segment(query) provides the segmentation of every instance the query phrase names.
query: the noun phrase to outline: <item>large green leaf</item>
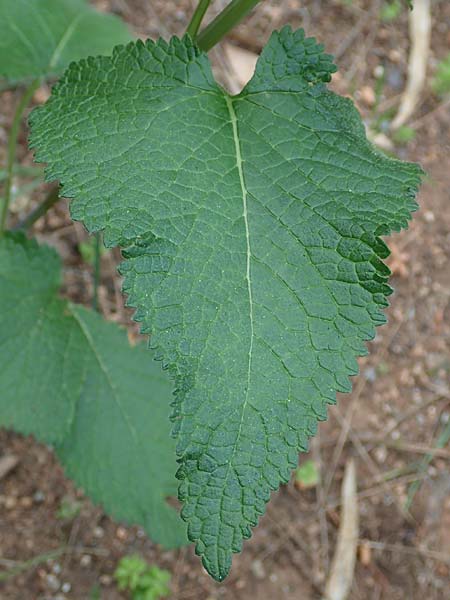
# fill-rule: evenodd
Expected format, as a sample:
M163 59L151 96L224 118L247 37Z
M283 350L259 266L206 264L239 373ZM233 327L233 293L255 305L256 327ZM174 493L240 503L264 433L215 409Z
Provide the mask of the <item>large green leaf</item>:
M99 13L90 7L85 0L0 0L0 75L13 80L43 76L57 75L63 72L70 62L92 55L109 54L115 45L130 41L131 35L123 22L116 17Z
M324 85L335 67L314 40L287 28L274 34L259 59L253 79L239 96L231 97L214 82L208 58L187 39L132 44L113 53L113 57L79 62L68 70L46 105L32 114L32 142L38 161L48 162L47 177L61 180L65 197L75 198L71 214L91 231L104 230L107 245L124 247L124 289L137 317L178 384L174 416L179 462L180 494L189 535L209 572L220 581L229 572L232 551L239 551L265 507L271 492L288 479L318 420L326 418L326 405L335 401L335 391L350 391L349 375L357 374L356 356L366 353L364 341L374 337L374 326L384 322L389 269L381 261L389 252L379 236L408 225L421 168L378 155L366 139L363 126L352 102L332 94Z
M141 345L131 348L124 333L115 325L105 321L97 314L57 297L60 275L59 259L54 251L20 236L3 238L0 243L0 424L26 434L33 434L40 440L53 444L68 474L96 501L117 518L143 525L154 540L170 547L183 544L186 539L184 527L175 510L168 505L165 498L176 493L174 444L170 437L169 419L171 386L158 364L149 360L148 351Z

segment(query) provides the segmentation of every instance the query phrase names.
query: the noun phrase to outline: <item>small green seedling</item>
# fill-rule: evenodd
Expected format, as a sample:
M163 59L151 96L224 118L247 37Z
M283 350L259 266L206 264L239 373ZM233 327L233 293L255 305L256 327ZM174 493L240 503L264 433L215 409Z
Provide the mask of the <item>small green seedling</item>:
M437 67L436 72L432 81L432 88L435 94L442 97L449 93L450 93L450 52L443 60L439 62Z
M406 144L411 141L415 139L416 135L416 131L414 128L404 125L394 131L392 137L393 141L398 144Z
M399 0L392 0L391 2L387 1L383 3L380 12L380 17L382 21L386 22L390 22L398 18L402 11L402 2Z
M89 593L89 600L101 600L101 589L99 585L97 584L95 584L91 589Z
M69 496L62 497L62 499L59 507L57 513L57 518L64 521L71 521L77 517L81 511L82 503L73 498Z
M130 592L132 600L156 600L168 596L170 592L169 582L171 577L170 572L161 569L154 565L149 565L144 559L137 555L123 557L120 561L114 574L114 577L120 590Z
M295 471L295 485L301 489L308 489L314 487L319 483L320 477L319 471L316 464L313 460L309 459L301 464Z

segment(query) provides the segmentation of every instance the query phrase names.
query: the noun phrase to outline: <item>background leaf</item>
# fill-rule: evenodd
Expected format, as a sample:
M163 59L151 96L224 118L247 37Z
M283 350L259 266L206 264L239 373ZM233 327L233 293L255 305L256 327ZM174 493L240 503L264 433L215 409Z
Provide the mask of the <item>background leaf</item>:
M144 526L153 540L169 547L181 545L186 539L183 524L175 510L168 505L165 498L176 493L174 444L170 436L168 416L172 387L158 364L152 361L143 345L131 348L124 332L95 313L57 297L60 275L59 259L53 250L19 236L2 238L0 247L0 424L26 434L33 434L41 441L53 444L69 476L110 513L119 519Z
M102 14L90 7L86 0L0 0L0 76L13 80L61 74L70 62L78 60L87 56L109 54L115 45L124 44L130 41L132 36L123 22L115 16Z
M407 225L420 177L420 167L383 157L366 140L363 125L352 103L329 92L325 86L335 68L320 44L286 27L274 33L258 61L253 78L240 95L231 98L214 81L208 60L188 38L136 44L114 50L113 57L86 61L71 66L45 106L32 113L32 142L38 161L48 162L47 178L62 180L64 197L76 198L71 207L73 218L83 220L90 231L104 230L105 244L125 247L124 289L158 352L176 380L177 393L174 414L183 518L188 522L188 533L210 574L222 581L230 569L232 552L238 552L262 513L271 491L287 480L321 419L326 419L326 405L335 401L335 391L351 391L349 376L358 373L355 357L366 353L364 341L373 338L375 325L385 322L382 310L387 304L389 270L382 261L389 253L380 237Z

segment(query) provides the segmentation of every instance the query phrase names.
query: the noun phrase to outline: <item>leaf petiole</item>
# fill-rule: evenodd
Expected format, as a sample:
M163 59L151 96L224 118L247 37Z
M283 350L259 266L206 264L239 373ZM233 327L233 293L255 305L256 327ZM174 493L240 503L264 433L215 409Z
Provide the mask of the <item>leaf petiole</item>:
M198 31L205 14L212 0L199 0L197 7L188 26L186 31L191 37L193 40L197 35Z
M101 232L94 233L95 240L95 244L94 248L95 252L94 257L94 270L93 283L94 287L93 291L92 306L93 310L99 312L98 295L98 291L100 278L101 268Z
M215 45L234 27L240 22L253 7L261 1L259 0L232 0L220 14L200 33L196 39L197 44L200 49L206 52L210 50Z
M18 138L21 120L24 111L31 99L34 93L40 84L40 77L32 82L23 95L16 109L14 116L8 141L7 157L6 174L3 205L1 210L0 221L0 238L3 236L11 198L11 191L13 180L14 165Z
M58 186L54 186L50 191L42 203L19 223L15 228L14 226L14 231L19 230L26 230L30 228L39 218L43 216L58 202L59 198L59 190Z

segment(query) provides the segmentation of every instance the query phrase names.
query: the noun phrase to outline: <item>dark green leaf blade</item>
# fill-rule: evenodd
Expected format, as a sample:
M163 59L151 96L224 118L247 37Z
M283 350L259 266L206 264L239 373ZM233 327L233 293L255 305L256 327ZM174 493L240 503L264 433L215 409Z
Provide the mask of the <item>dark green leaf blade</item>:
M79 353L73 352L82 342L78 329L72 318L67 315L64 302L57 297L60 281L59 260L54 251L46 247L39 248L34 241L23 245L14 239L6 238L0 242L0 362L1 391L0 396L0 425L28 434L32 433L38 438L50 443L60 442L70 429L80 391L85 360Z
M265 507L271 492L287 479L320 419L326 418L326 405L335 401L335 391L350 391L349 377L357 372L356 356L366 353L364 342L374 336L374 326L385 321L381 309L387 305L389 271L382 261L389 252L379 237L407 225L421 173L420 167L389 159L377 153L365 139L364 128L351 102L333 95L324 85L335 68L316 42L286 28L272 36L257 65L254 78L239 96L230 97L214 83L207 58L188 39L141 43L114 51L112 59L81 62L70 68L47 104L32 115L32 141L38 161L48 162L47 177L62 181L64 195L74 199L71 213L91 230L104 229L107 244L125 247L124 288L144 330L152 333L152 343L178 382L174 418L178 444L180 492L189 535L209 572L220 581L229 572L232 552L239 551Z
M132 348L127 341L125 333L95 313L57 298L60 274L59 260L54 251L20 236L2 238L0 245L0 424L20 432L35 435L39 440L53 444L69 476L112 515L127 522L140 524L148 531L153 540L169 547L181 546L186 540L185 529L176 511L165 501L176 492L174 444L170 437L169 415L172 386L158 364L149 360L148 351L141 345Z
M187 540L184 526L178 514L166 501L166 497L176 496L177 484L175 477L175 445L170 435L169 415L172 387L160 364L151 360L142 344L130 349L123 332L113 324L100 319L97 314L80 306L70 304L70 310L84 336L85 374L82 391L70 432L57 450L69 476L85 489L94 500L102 504L107 512L127 522L140 524L149 532L151 539L169 548L183 545Z
M109 54L115 45L128 43L131 39L131 35L124 23L114 16L99 13L89 6L86 0L0 0L0 76L13 80L58 75L73 61L92 55Z

